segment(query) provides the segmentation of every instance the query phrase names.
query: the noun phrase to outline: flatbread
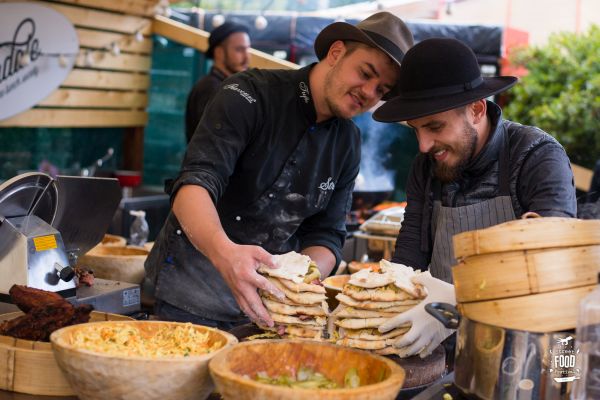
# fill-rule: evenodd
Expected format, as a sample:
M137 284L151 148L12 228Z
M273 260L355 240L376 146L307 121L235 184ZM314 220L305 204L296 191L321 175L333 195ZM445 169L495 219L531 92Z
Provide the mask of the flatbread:
M351 307L345 307L339 312L335 315L339 318L389 318L394 317L398 315L398 313L390 312L386 312L378 310L367 310L359 309Z
M296 293L305 292L309 292L320 293L325 294L326 292L325 288L321 285L305 283L303 282L297 283L293 281L286 279L279 279L279 282L284 285L288 289Z
M405 291L399 289L395 290L390 288L385 287L375 288L377 289L360 288L352 285L346 284L343 289L343 294L347 295L359 301L381 301L385 302L394 301L399 301L413 299L413 297ZM393 283L387 286L394 286Z
M350 329L378 328L382 324L388 320L388 318L374 318L354 319L350 319L339 319L335 321L335 325L343 328Z
M323 340L323 329L319 327L290 325L285 325L285 331L284 335L279 337L298 338L308 339L315 340ZM264 326L257 324L259 328L265 331L278 332L278 326L270 327Z
M323 327L326 323L326 318L324 317L312 316L308 319L301 319L298 317L282 314L271 312L270 315L274 322L282 324L309 325L307 326L319 326Z
M270 277L266 278L284 293L286 297L296 303L304 305L309 305L320 304L327 299L325 294L309 292L305 292L297 293L292 291L288 289L277 279Z
M286 304L263 297L262 298L263 303L268 311L275 312L281 314L290 315L294 316L300 314L318 316L327 316L328 312L325 302L320 305L311 306L301 305L294 305Z
M352 339L369 340L376 340L397 339L404 334L410 329L410 325L402 327L400 327L385 333L380 333L377 329L373 328L355 330L351 329L340 329L339 333L341 338L347 337Z
M362 349L367 350L374 350L383 349L388 345L385 340L379 340L371 341L356 339L347 338L343 338L336 341L337 345Z
M364 301L358 300L344 293L340 293L335 296L340 302L348 306L356 308L372 310L375 309L384 309L394 307L408 307L407 309L411 308L422 301L418 299L413 299L390 301L372 301L368 300Z
M402 350L402 348L397 348L391 345L389 345L382 349L378 349L373 352L380 355L399 355Z

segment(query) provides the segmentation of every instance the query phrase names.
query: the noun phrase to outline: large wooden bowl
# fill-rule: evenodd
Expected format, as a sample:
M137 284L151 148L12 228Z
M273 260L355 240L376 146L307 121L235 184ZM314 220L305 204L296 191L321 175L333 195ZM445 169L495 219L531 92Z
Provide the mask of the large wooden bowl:
M208 363L213 357L236 343L237 339L231 334L215 329L194 324L195 329L209 334L209 345L219 342L224 343L221 348L205 355L182 357L162 358L113 356L75 348L71 342L74 334L81 328L74 326L64 328L52 333L51 340L57 362L78 397L83 400L128 399L126 400L203 399L210 394L214 386L208 371ZM183 323L156 321L130 321L128 322L102 322L95 324L124 325L134 324L144 332L152 333L164 326L174 327Z
M0 389L17 392L38 395L67 396L76 395L59 368L55 359L51 344L47 342L24 340L0 335ZM132 318L120 315L93 311L90 316L90 322L103 321L132 320ZM0 315L0 322L13 319L24 314L19 311Z
M91 268L94 272L94 276L98 278L121 281L139 284L143 281L145 274L144 263L150 251L140 247L97 246L79 258L78 263L79 265Z
M280 399L293 400L319 399L334 400L376 400L395 399L404 381L405 371L393 361L368 352L339 346L327 343L304 340L267 340L241 343L217 354L210 363L210 372L215 382L218 391L224 399L249 400L276 400ZM266 384L253 380L257 373L263 371L272 377L292 374L300 367L306 367L321 373L338 384L339 389L299 389ZM343 388L344 376L350 368L357 368L361 386L357 388Z

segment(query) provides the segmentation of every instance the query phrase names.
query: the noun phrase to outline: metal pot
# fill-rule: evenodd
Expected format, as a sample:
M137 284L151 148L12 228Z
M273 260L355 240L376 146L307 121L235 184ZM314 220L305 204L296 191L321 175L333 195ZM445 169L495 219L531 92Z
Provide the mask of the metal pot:
M568 357L576 358L574 332L538 333L508 329L480 323L461 316L453 305L445 303L432 303L426 305L426 310L448 328L457 329L457 340L455 354L455 384L466 397L489 400L524 400L535 399L548 400L569 399L573 379L579 373L576 362L563 362Z
M363 191L357 190L353 192L351 211L352 210L359 210L370 209L391 197L393 190L381 191Z

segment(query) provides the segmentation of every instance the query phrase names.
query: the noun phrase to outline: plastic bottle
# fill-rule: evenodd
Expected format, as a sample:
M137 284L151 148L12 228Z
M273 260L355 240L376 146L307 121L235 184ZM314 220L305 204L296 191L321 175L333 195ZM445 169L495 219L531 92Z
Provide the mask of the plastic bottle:
M131 245L138 246L143 246L147 242L149 234L149 228L147 222L145 218L146 213L142 210L131 210L129 214L135 217L135 218L130 227L130 234L129 241Z
M573 388L571 395L571 400L595 400L600 399L600 286L597 286L594 290L581 300L578 317L575 348L579 350L577 361L577 365L580 369L580 378L574 381ZM598 279L600 284L600 274L598 274Z

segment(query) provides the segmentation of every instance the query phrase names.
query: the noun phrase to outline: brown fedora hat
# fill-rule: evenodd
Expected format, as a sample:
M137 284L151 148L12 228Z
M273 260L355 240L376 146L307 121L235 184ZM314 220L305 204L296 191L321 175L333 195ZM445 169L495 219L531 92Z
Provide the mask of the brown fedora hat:
M329 25L320 32L315 41L314 46L315 52L319 60L323 59L327 54L332 43L338 40L360 42L372 47L379 49L385 53L396 63L400 66L405 54L413 44L413 36L406 24L399 18L388 12L379 12L370 16L364 20L354 25L344 22L336 22ZM396 95L397 86L382 98L387 99Z
M448 38L434 38L424 40L417 44L408 51L402 63L398 85L397 97L388 101L376 110L373 115L374 120L385 122L391 122L411 120L446 111L463 106L475 101L503 92L516 84L517 78L512 76L482 77L480 69L476 56L470 48L459 40Z

